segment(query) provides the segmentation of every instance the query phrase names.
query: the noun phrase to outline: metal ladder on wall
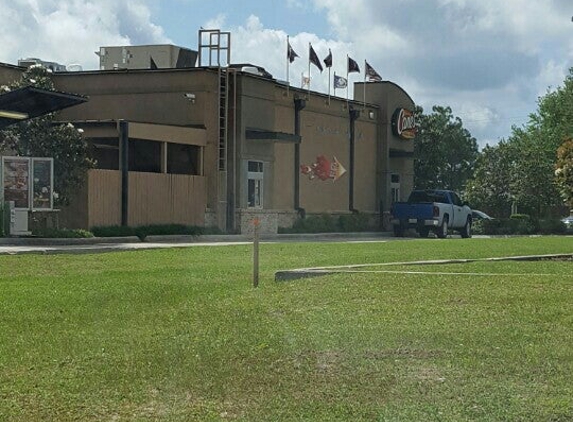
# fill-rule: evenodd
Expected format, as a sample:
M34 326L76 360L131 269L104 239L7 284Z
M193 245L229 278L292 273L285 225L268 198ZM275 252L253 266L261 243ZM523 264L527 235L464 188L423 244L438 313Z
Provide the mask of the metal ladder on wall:
M199 44L199 66L218 67L218 90L219 94L218 103L219 114L218 121L218 171L226 171L227 167L227 129L228 107L227 84L227 72L225 68L230 62L231 37L230 32L224 32L217 29L201 29L198 36ZM204 53L208 53L208 60L204 60Z
M219 120L218 124L219 128L218 157L218 167L219 171L227 171L227 134L228 108L227 85L227 73L219 67L219 73L218 77L219 81Z
M234 229L234 201L228 198L233 195L233 186L229 184L228 159L228 121L229 105L227 71L230 64L231 36L230 32L223 32L217 29L200 29L198 38L199 42L198 61L199 66L217 67L218 81L218 117L217 121L218 151L217 167L218 171L217 216L217 225L223 230ZM208 60L203 56L208 53Z

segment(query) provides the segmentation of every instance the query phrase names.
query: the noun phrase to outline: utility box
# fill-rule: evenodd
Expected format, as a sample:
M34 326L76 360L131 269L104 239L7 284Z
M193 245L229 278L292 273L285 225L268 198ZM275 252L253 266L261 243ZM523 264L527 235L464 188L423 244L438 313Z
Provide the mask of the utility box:
M28 210L24 209L19 209L15 208L15 201L7 201L4 206L5 222L5 232L10 236L21 236L30 235L31 233L28 229Z

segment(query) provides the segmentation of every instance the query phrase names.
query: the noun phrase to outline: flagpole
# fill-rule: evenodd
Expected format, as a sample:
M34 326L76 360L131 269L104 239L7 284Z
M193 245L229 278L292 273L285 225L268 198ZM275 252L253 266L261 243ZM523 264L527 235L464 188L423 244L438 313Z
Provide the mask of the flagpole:
M336 87L335 83L336 77L336 72L334 72L333 87L333 94L336 98Z
M366 106L366 73L367 75L366 59L364 62L364 80L363 84L364 88L363 93L363 110L365 110Z
M331 75L331 67L328 67L329 76L328 79L329 79L328 86L328 103L330 106L330 91Z
M308 71L308 79L309 77L308 84L308 101L310 101L310 97L311 79L311 67L310 54L311 44L309 41L309 52Z
M287 85L287 97L289 97L289 89L290 85L289 70L290 65L289 48L290 43L289 41L289 37L287 34L287 46L286 65Z
M346 93L347 106L348 108L349 98L349 61L349 56L347 53L347 74L346 72L347 77L346 78L347 82Z

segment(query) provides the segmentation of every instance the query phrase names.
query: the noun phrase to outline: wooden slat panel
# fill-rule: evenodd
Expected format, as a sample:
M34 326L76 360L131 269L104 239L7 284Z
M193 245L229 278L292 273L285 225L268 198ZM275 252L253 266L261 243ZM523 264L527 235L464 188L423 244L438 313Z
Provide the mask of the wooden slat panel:
M206 203L205 186L205 177L197 176L165 174L134 172L129 173L129 226L135 226L153 224L179 224L203 226Z
M134 226L154 224L179 224L200 226L204 225L206 202L206 178L201 176L178 175L137 172L129 172L129 205L128 222L130 226ZM90 170L88 174L88 187L89 227L121 225L121 172L110 170Z
M112 226L121 224L121 172L112 170L90 170L88 174L88 221L89 227L100 226Z

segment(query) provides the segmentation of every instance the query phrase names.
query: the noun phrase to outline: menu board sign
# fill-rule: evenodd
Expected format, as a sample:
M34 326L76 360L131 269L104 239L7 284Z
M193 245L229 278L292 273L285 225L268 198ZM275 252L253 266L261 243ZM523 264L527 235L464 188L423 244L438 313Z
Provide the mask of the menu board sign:
M2 157L2 170L3 192L3 201L14 201L14 207L28 209L30 204L30 159L23 157Z
M53 160L50 158L32 158L32 188L33 193L32 204L32 209L52 209L53 193Z
M53 209L53 158L25 157L2 157L1 164L0 178L1 182L0 201L14 201L14 208L19 209L46 210Z

